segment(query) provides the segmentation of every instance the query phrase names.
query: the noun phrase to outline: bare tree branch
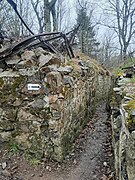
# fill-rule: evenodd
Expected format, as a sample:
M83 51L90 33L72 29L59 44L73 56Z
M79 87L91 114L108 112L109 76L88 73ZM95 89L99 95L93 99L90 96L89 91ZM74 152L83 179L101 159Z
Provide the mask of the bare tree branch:
M126 58L127 52L127 50L129 46L131 39L132 41L133 36L135 33L135 1L133 0L121 0L123 1L117 0L108 0L108 1L110 5L109 10L110 11L106 10L108 12L113 11L113 15L116 14L115 25L115 26L110 24L106 26L112 29L117 33L119 41L119 43L121 47L121 55L125 58Z

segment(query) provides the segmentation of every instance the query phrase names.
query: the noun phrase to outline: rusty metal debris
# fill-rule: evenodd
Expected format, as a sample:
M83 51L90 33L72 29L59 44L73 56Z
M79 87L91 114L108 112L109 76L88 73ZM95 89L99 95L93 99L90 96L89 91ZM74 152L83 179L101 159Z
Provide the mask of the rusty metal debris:
M11 45L7 48L6 49L2 48L0 54L0 61L4 61L7 58L13 54L16 54L25 49L30 49L34 47L42 47L42 48L54 53L64 53L66 52L69 57L72 58L74 57L74 54L71 45L72 47L74 37L75 37L76 32L78 28L78 27L66 34L64 34L60 32L56 32L44 33L30 36L24 39L19 42L15 43ZM40 37L40 41L39 39Z
M35 35L27 25L23 19L20 15L17 9L17 5L14 1L10 0L7 0L7 1L12 7L24 25L29 31L32 35L24 39L17 43L10 45L8 48L4 49L3 49L1 45L0 57L0 61L6 62L5 61L5 59L14 54L16 54L20 52L21 50L28 49L35 47L42 47L42 48L54 53L62 53L66 52L69 57L73 59L74 55L71 45L73 44L75 37L76 34L78 30L79 26L74 29L74 30L69 32L66 34L65 34L61 32L54 32L38 34ZM5 37L1 36L0 36L0 46L3 42Z
M133 64L132 66L120 68L123 70L124 70L124 72L123 76L128 78L132 78L135 73L135 65Z

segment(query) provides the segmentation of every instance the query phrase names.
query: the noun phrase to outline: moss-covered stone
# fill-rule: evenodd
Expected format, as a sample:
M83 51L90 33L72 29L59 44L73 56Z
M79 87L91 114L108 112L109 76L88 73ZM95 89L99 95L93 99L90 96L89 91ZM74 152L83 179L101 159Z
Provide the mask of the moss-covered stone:
M0 79L0 88L2 88L4 83L3 79L1 77Z
M112 136L114 152L115 159L116 179L124 179L133 180L135 177L135 170L134 172L135 167L134 158L135 154L135 150L134 146L135 142L133 136L134 138L135 126L135 101L134 96L135 92L134 89L135 89L133 84L129 83L129 79L127 78L123 78L122 80L118 80L118 86L121 88L115 88L113 95L113 98L110 100L114 103L111 104L111 109L112 115L111 113L112 127ZM118 101L118 96L121 96Z
M129 112L131 112L131 110L135 109L135 100L130 100L127 104L127 105L123 107Z
M8 103L12 104L13 100L14 102L15 100L18 95L18 89L22 87L19 86L24 82L22 81L26 78L22 76L18 76L20 77L8 78L7 81L4 77L4 79L1 79L2 89L0 92L0 96L1 102L5 104L5 103L10 104Z
M39 58L35 64L32 59L33 53L28 57L34 67L31 67L24 62L21 65L21 70L18 65L18 71L10 71L0 74L0 113L0 126L3 132L9 131L11 133L3 134L0 132L1 137L11 137L11 140L19 145L21 149L36 157L43 156L55 159L61 162L64 157L72 148L73 143L89 120L89 116L93 113L96 105L98 105L99 100L105 99L108 95L111 83L111 78L108 74L108 71L94 62L88 57L81 57L82 60L74 59L62 64L59 66L53 64L53 67L38 62ZM33 86L39 85L39 89L37 91L35 86L33 90L28 89L28 84L33 84ZM39 63L43 67L37 67ZM24 56L24 61L28 61L25 58ZM43 55L47 58L46 54ZM59 62L61 62L59 58Z

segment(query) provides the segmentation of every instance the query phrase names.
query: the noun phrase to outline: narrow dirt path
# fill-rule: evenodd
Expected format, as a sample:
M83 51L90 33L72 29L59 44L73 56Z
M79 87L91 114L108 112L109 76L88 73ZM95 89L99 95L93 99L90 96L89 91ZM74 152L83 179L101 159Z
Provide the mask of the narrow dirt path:
M108 118L108 114L106 111L105 107L105 103L97 107L96 113L92 120L93 122L94 120L94 129L89 131L87 135L86 146L84 153L81 156L78 166L74 169L73 169L69 175L69 178L66 180L95 180L103 178L103 174L105 174L109 173L110 169L111 158L108 158L106 153L106 149L107 150L105 146L108 144L107 139L109 140L110 136L110 129L108 129L109 127L107 126ZM107 154L111 156L111 150L110 148L109 154ZM109 146L111 145L109 144L107 145ZM107 169L108 167L108 171Z
M64 165L59 165L56 167L50 169L51 166L47 166L43 165L41 167L33 168L29 166L29 165L20 160L17 171L12 177L13 180L21 180L19 179L26 180L102 180L114 180L113 165L113 157L111 145L111 132L110 121L108 117L108 113L106 111L105 107L105 103L101 103L97 108L95 114L80 136L75 145L76 149L73 155L72 159L73 159L70 163L63 166ZM4 180L11 179L6 177L6 179L1 179Z

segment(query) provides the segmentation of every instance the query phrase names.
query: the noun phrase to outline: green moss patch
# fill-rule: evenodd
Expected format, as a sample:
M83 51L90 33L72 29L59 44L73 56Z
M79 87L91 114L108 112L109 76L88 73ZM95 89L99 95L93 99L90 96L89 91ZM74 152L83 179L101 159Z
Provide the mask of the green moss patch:
M124 107L126 111L127 110L129 112L131 112L134 108L135 110L135 100L130 100L126 106Z
M3 79L1 77L0 79L0 88L2 88L4 83Z
M132 110L134 110L135 108L135 100L130 100L126 106L124 107L125 109L128 113L127 124L127 128L128 126L129 131L131 131L135 130L135 119L132 119L130 115Z
M0 78L0 86L2 90L0 92L0 98L2 103L7 103L11 102L15 100L17 96L19 87L21 86L19 85L23 82L21 81L24 81L24 77L22 76L18 77L15 77L11 79L7 82Z

